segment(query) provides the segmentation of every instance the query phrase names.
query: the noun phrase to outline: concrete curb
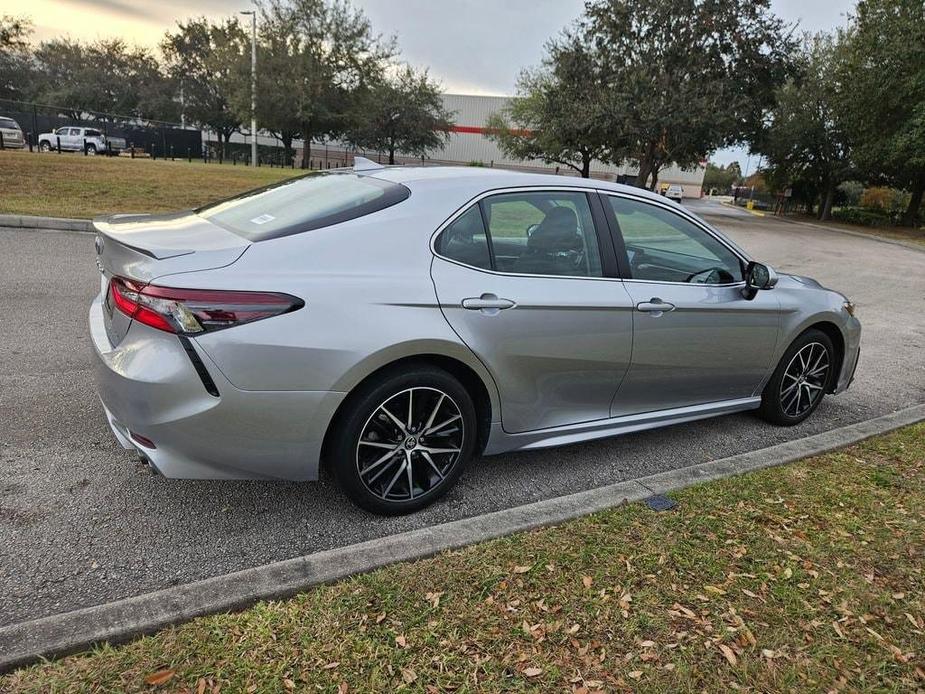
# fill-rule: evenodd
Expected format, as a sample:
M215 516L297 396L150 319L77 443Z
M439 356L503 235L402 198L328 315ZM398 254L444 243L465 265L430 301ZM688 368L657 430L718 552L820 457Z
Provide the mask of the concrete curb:
M0 628L0 673L45 657L57 657L83 650L96 642L120 643L202 615L244 608L259 600L285 598L306 589L397 562L422 559L444 551L511 534L558 523L626 503L700 483L779 465L839 448L925 419L925 403L874 419L732 457L474 517L270 564L109 603Z
M34 230L45 230L93 232L92 220L21 215L0 214L0 227Z

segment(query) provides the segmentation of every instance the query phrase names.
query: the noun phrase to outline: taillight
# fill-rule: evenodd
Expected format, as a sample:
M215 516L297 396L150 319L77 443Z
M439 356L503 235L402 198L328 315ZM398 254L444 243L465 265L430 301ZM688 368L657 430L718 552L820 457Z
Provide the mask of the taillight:
M304 306L304 302L298 298L284 293L223 290L182 289L149 285L121 277L113 277L109 286L110 295L113 305L126 315L154 328L178 334L193 335L243 324L294 311Z

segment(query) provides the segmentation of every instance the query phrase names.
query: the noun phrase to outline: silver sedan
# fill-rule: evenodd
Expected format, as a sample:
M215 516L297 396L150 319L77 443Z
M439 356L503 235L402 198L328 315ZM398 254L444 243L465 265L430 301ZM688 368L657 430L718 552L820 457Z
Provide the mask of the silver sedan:
M358 158L354 169L311 174L188 212L166 215L119 215L95 220L100 292L89 312L99 391L112 431L125 448L137 450L154 469L170 478L315 480L323 463L358 505L383 515L410 512L431 503L451 488L472 456L566 444L747 410L777 425L795 425L810 415L825 396L848 388L859 357L860 326L850 300L808 278L775 274L702 220L656 194L607 182L479 168L382 167Z

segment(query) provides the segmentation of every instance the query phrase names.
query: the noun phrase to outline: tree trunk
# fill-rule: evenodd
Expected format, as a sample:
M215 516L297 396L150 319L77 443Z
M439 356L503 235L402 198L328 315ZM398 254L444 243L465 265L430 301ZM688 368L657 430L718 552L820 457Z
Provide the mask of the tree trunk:
M590 171L591 157L589 152L584 151L580 154L582 155L582 159L581 178L590 178Z
M283 133L280 139L282 140L284 146L284 150L285 158L284 165L287 165L290 161L293 154L292 144L293 138L293 134Z
M645 151L639 162L639 172L636 181L636 186L642 188L646 188L648 179L652 170L656 145L656 140L652 140L647 143Z
M228 146L232 132L233 131L221 132L222 142L222 156L223 160L227 159L228 154L227 151Z
M901 222L903 226L914 226L923 198L923 193L925 193L925 172L920 172L914 180L909 204L903 215Z
M825 193L820 210L819 217L819 221L828 221L831 217L832 208L833 204L835 191L836 187L834 179L830 179L826 185L825 189Z
M299 167L303 169L307 168L310 161L311 151L311 140L312 130L309 123L306 122L301 124L301 133L303 140L303 150L302 159Z
M395 147L393 143L390 143L388 152L389 154L388 159L389 165L395 165Z

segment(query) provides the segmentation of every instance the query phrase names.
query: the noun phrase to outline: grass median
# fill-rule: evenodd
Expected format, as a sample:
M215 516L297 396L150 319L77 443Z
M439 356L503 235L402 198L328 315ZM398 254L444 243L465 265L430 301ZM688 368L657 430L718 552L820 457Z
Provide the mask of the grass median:
M188 691L192 692L345 691L723 691L922 690L925 681L925 424L919 424L838 452L680 491L676 509L658 513L636 503L560 525L394 566L309 591L290 600L262 603L241 613L204 617L121 647L102 646L89 653L20 670L0 680L1 691Z
M298 170L223 164L119 157L86 157L76 153L38 153L4 150L0 152L0 214L13 214L79 218L89 218L99 214L139 212L165 212L191 208L302 173Z

